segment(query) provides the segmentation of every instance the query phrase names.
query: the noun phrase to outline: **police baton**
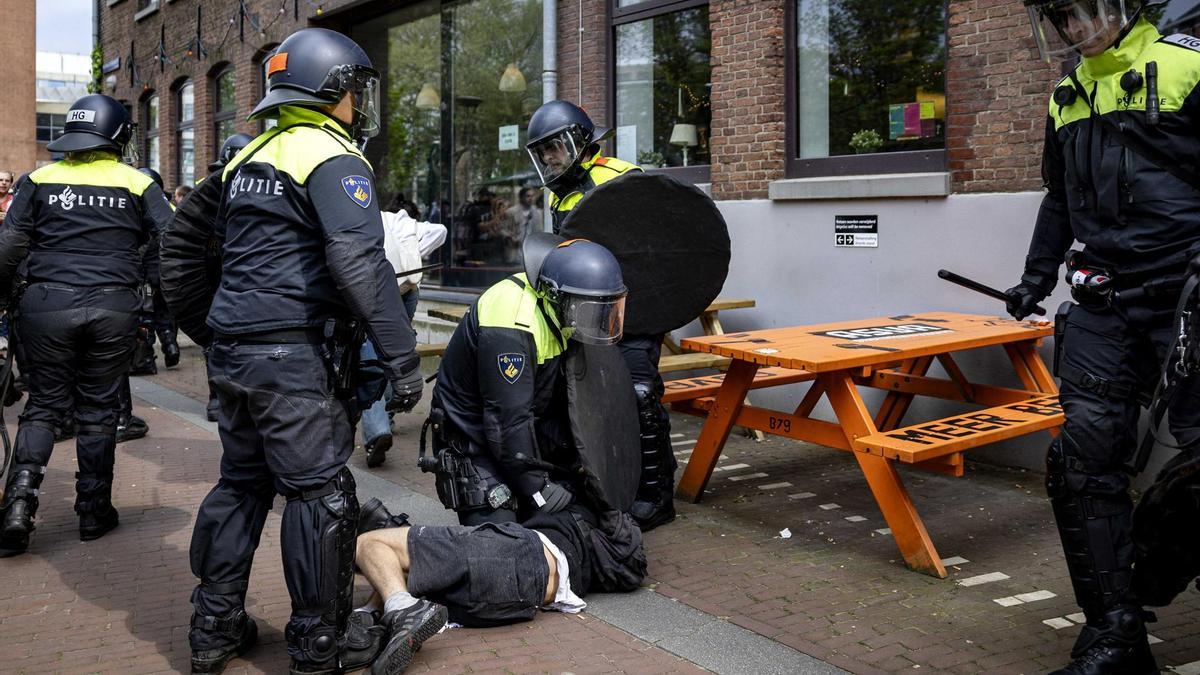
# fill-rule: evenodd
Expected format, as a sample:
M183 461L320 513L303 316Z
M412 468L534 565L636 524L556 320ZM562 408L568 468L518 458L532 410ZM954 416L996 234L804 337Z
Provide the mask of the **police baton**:
M944 269L940 269L938 273L939 278L946 280L979 293L1001 301L1008 302L1014 298L1004 292L968 278L962 276ZM1047 312L1041 305L1033 307L1033 313L1039 316L1044 316Z
M395 273L395 277L398 278L408 276L414 274L428 272L442 267L444 263L435 263L418 268Z

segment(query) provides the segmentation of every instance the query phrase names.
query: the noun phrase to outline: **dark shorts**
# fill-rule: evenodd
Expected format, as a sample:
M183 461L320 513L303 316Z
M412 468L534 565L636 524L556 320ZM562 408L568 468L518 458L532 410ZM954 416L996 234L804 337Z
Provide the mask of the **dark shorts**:
M542 542L536 533L515 523L489 523L476 527L452 526L413 526L408 533L410 564L408 579L409 592L413 595L433 600L448 607L450 621L472 627L488 627L533 619L543 599L549 573Z

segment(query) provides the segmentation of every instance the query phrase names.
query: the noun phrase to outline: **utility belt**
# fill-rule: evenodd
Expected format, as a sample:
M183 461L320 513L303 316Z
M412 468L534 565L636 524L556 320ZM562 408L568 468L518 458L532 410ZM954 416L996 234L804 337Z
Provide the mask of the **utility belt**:
M505 508L516 509L516 499L507 485L501 482L490 486L486 476L482 475L469 455L470 441L447 425L444 409L434 407L422 427L419 445L418 465L422 472L435 474L435 483L438 496L445 508L456 511L468 511L486 508L495 509ZM432 455L427 454L427 441L432 430Z
M321 328L292 328L240 334L215 333L214 343L257 345L284 344L304 344L318 346L329 370L330 386L336 397L344 400L355 395L355 376L358 369L360 352L365 336L365 328L361 322L353 319L329 318Z
M1066 280L1070 287L1073 299L1083 307L1092 311L1103 311L1117 308L1145 313L1149 312L1148 318L1161 314L1164 318L1170 315L1187 278L1186 264L1172 265L1153 270L1133 273L1122 273L1109 267L1091 261L1084 251L1071 250L1066 255Z

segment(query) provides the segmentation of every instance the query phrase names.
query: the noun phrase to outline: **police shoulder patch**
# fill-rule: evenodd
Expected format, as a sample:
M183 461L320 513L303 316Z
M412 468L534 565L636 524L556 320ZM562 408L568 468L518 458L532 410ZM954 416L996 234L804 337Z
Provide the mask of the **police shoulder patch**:
M1200 38L1184 34L1175 34L1162 38L1162 41L1168 43L1187 48L1196 51L1200 51Z
M505 381L513 385L520 377L523 372L526 360L526 355L517 353L505 353L497 356L498 366L500 372Z
M345 176L341 181L343 187L346 193L356 204L365 209L372 203L372 187L370 182L366 177L358 175Z

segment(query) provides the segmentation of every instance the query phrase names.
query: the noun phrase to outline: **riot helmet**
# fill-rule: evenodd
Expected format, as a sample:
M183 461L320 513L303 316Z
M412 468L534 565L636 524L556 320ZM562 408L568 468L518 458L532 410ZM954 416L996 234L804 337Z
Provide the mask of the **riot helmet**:
M138 171L150 177L159 188L165 191L165 185L160 173L152 168L146 167L139 167Z
M555 100L544 104L532 115L528 127L528 140L526 148L544 186L558 193L557 187L571 189L583 178L583 170L579 164L599 150L596 145L611 135L611 130L597 127L583 109L567 101Z
M232 135L225 139L218 153L217 160L209 165L208 169L210 173L228 164L240 150L250 143L254 137L248 134L242 133L238 133Z
M1049 63L1052 59L1073 52L1085 57L1097 55L1117 42L1132 27L1145 7L1162 3L1154 0L1023 0L1031 20L1034 34L1042 57Z
M267 93L249 116L251 120L278 115L278 107L285 105L296 105L308 107L321 107L338 103L347 92L352 98L353 118L348 127L349 135L363 143L380 132L379 112L379 96L380 76L367 55L358 44L343 34L323 28L306 28L293 33L280 44L266 62Z
M63 134L48 144L47 149L52 152L72 153L104 149L111 150L121 155L124 162L134 164L137 160L135 139L136 126L124 105L104 94L90 94L75 101L67 113Z
M611 252L603 246L584 239L567 239L548 233L535 232L528 235L523 245L524 264L527 278L535 286L537 293L545 298L554 310L565 337L587 344L610 345L619 341L622 336L627 289L623 282L620 265Z

